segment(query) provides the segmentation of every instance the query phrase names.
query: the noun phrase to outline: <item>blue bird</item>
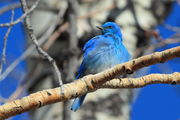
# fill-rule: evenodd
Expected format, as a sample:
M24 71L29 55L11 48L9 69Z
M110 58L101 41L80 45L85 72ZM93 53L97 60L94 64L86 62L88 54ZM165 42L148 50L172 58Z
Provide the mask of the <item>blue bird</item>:
M95 74L104 70L108 68L110 68L118 64L128 61L130 58L130 56L127 50L123 44L122 41L122 34L120 28L116 23L112 22L106 22L106 23L101 26L103 27L97 27L101 30L102 34L94 37L88 41L85 45L83 49L84 54L83 56L83 60L78 71L78 74L76 78L77 79L89 74ZM74 111L78 110L81 106L84 100L86 95L84 95L75 99L71 107L71 110Z

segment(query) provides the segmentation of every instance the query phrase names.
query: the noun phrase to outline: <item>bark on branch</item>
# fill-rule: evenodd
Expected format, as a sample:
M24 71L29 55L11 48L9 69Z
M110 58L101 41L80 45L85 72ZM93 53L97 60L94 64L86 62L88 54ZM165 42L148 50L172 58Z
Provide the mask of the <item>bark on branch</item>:
M49 104L62 101L66 101L89 92L92 92L103 86L105 87L113 81L115 81L111 79L118 75L125 74L129 74L138 69L154 64L158 63L162 63L168 60L178 57L180 57L180 47L174 47L176 48L169 49L161 52L157 52L149 55L143 56L125 63L117 65L114 67L97 74L93 75L89 75L82 78L72 83L66 84L64 86L64 94L60 94L59 88L49 89L37 92L30 95L21 99L15 100L13 101L0 106L0 120L2 120L21 113L40 107ZM168 83L173 84L175 83L180 84L180 73L173 73L175 74L165 75L153 75L145 76L141 78L129 78L121 79L121 81L118 81L118 88L133 88L142 87L148 84L155 83ZM106 82L109 81L112 80L112 81L110 82Z
M172 74L152 74L148 75L138 78L122 78L124 79L119 78L113 79L109 81L108 81L99 87L102 88L115 88L113 89L122 88L138 88L145 87L147 85L159 83L168 84L177 85L175 84L180 84L180 72L176 72Z

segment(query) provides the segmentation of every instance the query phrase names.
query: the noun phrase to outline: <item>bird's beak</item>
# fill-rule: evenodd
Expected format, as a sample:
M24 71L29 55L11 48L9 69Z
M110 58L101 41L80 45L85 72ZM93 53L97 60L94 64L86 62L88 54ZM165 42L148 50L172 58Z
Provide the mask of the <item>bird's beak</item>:
M104 31L103 27L99 26L96 26L98 29L102 31L103 29Z

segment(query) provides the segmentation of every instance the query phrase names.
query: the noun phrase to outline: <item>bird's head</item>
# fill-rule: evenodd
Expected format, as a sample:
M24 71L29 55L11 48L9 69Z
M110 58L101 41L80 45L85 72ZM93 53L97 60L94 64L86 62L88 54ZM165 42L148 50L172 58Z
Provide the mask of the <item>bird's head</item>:
M110 33L115 34L121 37L122 37L122 34L120 28L116 23L112 22L106 22L106 23L101 26L102 27L97 26L97 28L101 30L102 34Z

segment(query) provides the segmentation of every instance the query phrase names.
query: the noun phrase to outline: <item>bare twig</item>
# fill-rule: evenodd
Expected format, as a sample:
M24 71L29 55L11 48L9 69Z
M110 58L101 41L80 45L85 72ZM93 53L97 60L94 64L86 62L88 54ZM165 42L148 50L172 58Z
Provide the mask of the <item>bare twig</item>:
M134 56L135 59L139 54L141 52L145 50L148 51L153 51L157 48L162 47L168 44L179 43L180 38L168 38L170 39L163 40L162 39L160 43L159 41L159 43L146 46L141 47L137 49L136 50Z
M11 4L0 9L0 15L6 12L7 11L17 8L21 7L20 6L20 3L15 3Z
M35 8L36 8L40 1L41 0L37 0L34 4L30 9L27 9L29 10L25 12L21 17L14 21L10 23L6 23L0 24L0 27L5 27L12 26L20 22L28 15L32 12L33 12Z
M9 66L8 67L4 72L4 73L1 74L3 75L0 75L0 81L6 78L9 74L18 64L29 56L32 52L33 51L35 50L35 46L34 45L30 45L32 46L29 46L27 50L19 57ZM62 16L64 15L64 11L62 10L60 10L57 16L58 17L54 19L53 18L52 23L49 28L44 34L44 36L43 34L39 40L38 39L39 45L42 45L51 35L55 29L57 24Z
M64 94L60 94L59 87L57 88L44 90L30 95L21 99L10 102L0 106L0 120L2 120L11 116L13 116L29 110L41 107L48 104L53 103L60 101L66 101L73 98L80 96L89 92L92 92L98 89L102 85L108 81L112 80L112 79L118 75L130 73L141 68L154 64L164 62L171 59L178 57L180 57L180 47L176 47L160 52L158 52L138 58L122 64L119 64L112 68L99 73L94 75L87 75L80 79L75 81L75 82L64 85ZM135 81L128 81L122 80L121 79L122 83L117 85L120 87L125 88L143 87L141 86L146 85L152 83L161 83L176 84L180 84L180 73L173 73L175 74L165 75L160 75L164 77L159 77L157 78L161 80L160 81L155 78L156 79L150 79L155 77L150 77L146 80L143 79L147 77L141 78L136 83L136 79L131 79Z
M69 26L68 22L66 22L58 28L50 37L47 41L43 46L43 49L48 50L53 44L61 34L63 31L64 33L65 29L66 31Z
M34 32L32 26L31 27L29 16L27 15L25 19L25 26L29 35L30 38L33 42L36 47L37 50L39 54L49 61L53 66L55 71L57 75L57 77L59 81L59 85L62 86L63 84L60 71L59 70L55 61L52 57L47 54L49 53L47 53L40 47L36 37L34 34ZM24 12L25 14L28 10L26 2L26 0L20 0L21 2L21 4ZM62 92L63 94L63 89Z
M0 15L8 11L14 9L22 7L21 6L21 5L18 1L17 3L13 3L4 7L0 9ZM56 12L55 13L59 11L58 8L55 8L51 6L46 5L42 4L44 5L40 5L36 8L39 10L48 11ZM28 1L28 5L30 5L30 6L34 4L34 2L32 1Z
M13 26L10 26L7 31L4 37L3 49L2 52L2 58L0 62L1 62L0 65L0 76L1 74L3 69L3 65L6 61L6 51L7 43L7 39L11 31L12 27ZM14 18L14 9L12 9L12 11L10 23L12 23Z
M172 26L168 24L163 24L165 28L166 28L175 32L180 32L180 27Z

